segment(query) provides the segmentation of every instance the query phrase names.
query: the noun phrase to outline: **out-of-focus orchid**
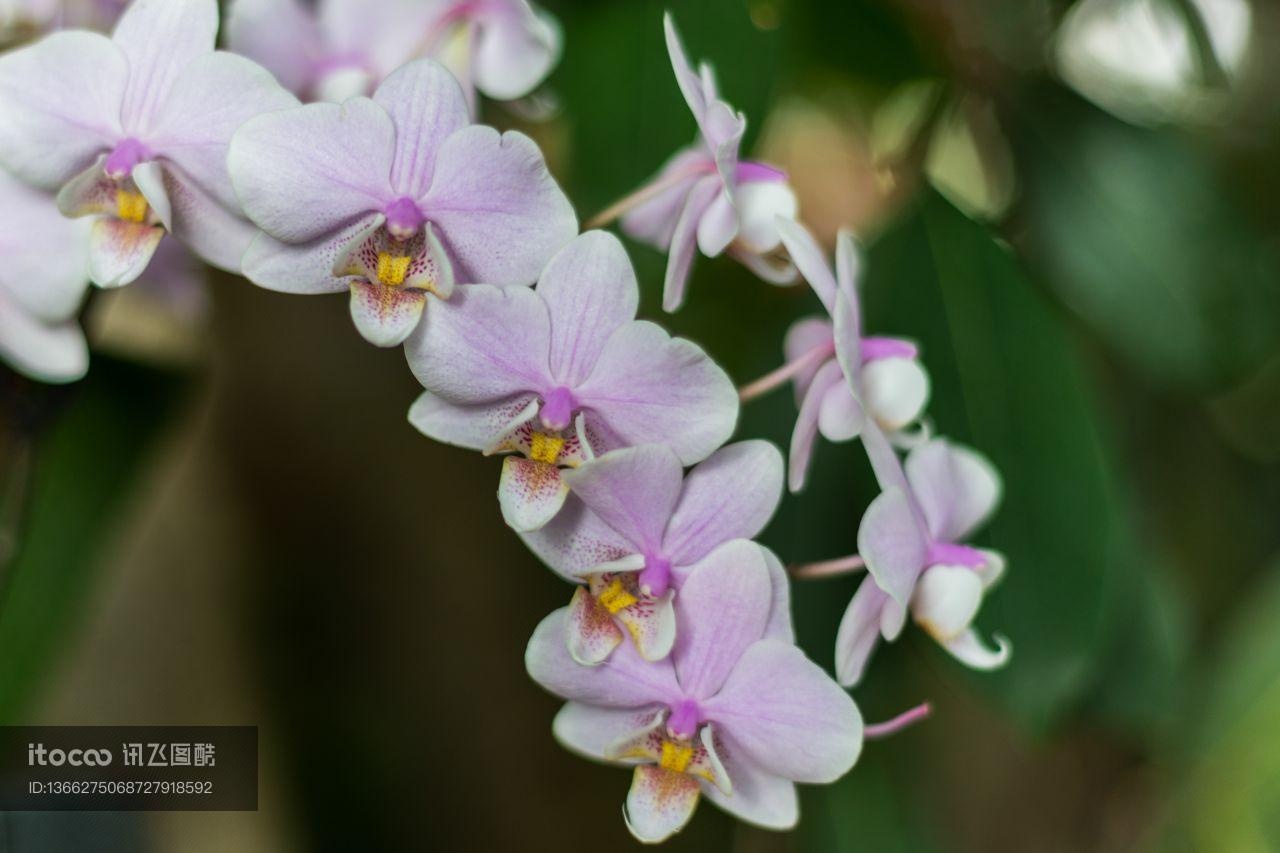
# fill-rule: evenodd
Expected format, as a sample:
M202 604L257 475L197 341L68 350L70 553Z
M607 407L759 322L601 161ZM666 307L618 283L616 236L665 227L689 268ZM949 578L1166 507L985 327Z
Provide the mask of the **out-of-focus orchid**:
M623 644L600 666L583 667L569 655L564 640L568 608L551 613L536 629L525 654L529 674L548 691L569 700L554 720L554 733L564 746L588 758L635 767L624 813L630 831L642 842L659 842L680 830L689 820L701 794L742 820L777 830L792 827L798 818L795 783L831 783L853 767L864 737L861 716L851 698L794 645L787 606L776 600L762 547L739 540L717 550L688 576L678 595L676 610L678 640L668 659L648 663L628 644Z
M773 445L764 441L747 441L723 447L684 476L680 459L664 445L650 445L614 450L562 475L572 494L567 505L547 526L525 536L526 544L554 570L577 583L587 583L575 591L566 622L570 655L584 665L600 664L629 633L641 656L652 661L666 657L676 637L672 600L685 578L717 548L734 539L753 539L764 527L782 498L783 458ZM772 567L785 595L786 575L779 563Z
M811 318L798 321L789 331L784 344L786 365L743 389L742 398L747 401L790 380L794 381L800 414L793 432L789 463L789 486L793 492L803 488L817 433L836 443L854 439L864 430L867 411L893 441L908 442L907 430L921 418L929 396L929 378L919 360L916 344L897 338L863 336L857 284L860 261L852 235L843 231L839 237L834 275L814 237L799 223L779 219L778 227L791 258L829 312L832 319ZM854 368L848 375L837 352L836 322L842 322L850 329L848 363Z
M665 444L685 466L706 458L732 434L738 414L737 396L727 375L696 344L673 337L653 323L635 320L639 296L634 270L619 240L606 232L587 232L562 249L544 269L535 291L479 285L463 289L448 303L437 306L405 346L411 368L427 390L411 409L410 419L426 436L488 453L516 452L505 460L499 492L504 517L515 530L528 531L542 527L562 508L568 489L560 472L614 448L647 444Z
M128 0L61 0L62 12L60 23L63 28L75 27L109 32L113 28L127 4Z
M837 637L836 660L838 678L846 687L857 683L880 636L891 642L900 633L907 612L955 658L975 669L994 669L1006 663L1012 650L1007 640L997 634L995 651L985 646L971 626L987 590L1001 577L1005 563L1002 554L961 544L990 517L1000 498L1001 485L998 473L983 456L942 439L934 439L912 450L905 464L905 480L896 485L885 482L885 491L869 506L858 532L859 551L871 576L864 580L843 617Z
M58 211L52 196L28 187L0 171L0 295L0 357L17 370L34 379L51 382L75 381L84 375L88 367L88 348L76 317L88 287L87 222L65 219Z
M216 0L135 0L121 19L112 38L86 31L62 31L0 59L0 163L29 185L59 191L58 204L64 215L95 217L89 236L91 279L103 287L125 285L141 275L164 234L169 231L211 264L238 272L241 255L256 231L242 218L226 172L226 148L234 130L251 116L297 103L262 68L245 58L213 50L219 20Z
M60 0L0 0L0 47L29 38L43 31L56 22L60 11Z
M548 171L536 143L522 134L472 124L461 89L446 68L431 60L416 60L385 79L372 98L355 97L342 104L317 103L261 116L246 123L233 137L228 160L231 177L247 215L263 230L242 259L244 275L265 288L294 293L327 293L350 290L352 317L358 329L372 343L389 347L403 342L421 320L429 292L447 300L457 283L529 286L550 257L578 232L574 210Z
M776 217L795 218L798 204L783 172L767 164L740 160L739 150L747 119L719 97L712 68L704 62L696 72L688 61L669 13L665 19L666 39L677 82L698 124L699 136L694 144L677 152L650 183L594 219L600 225L623 215L622 228L628 235L669 253L663 300L664 310L675 311L682 303L694 256L699 251L712 258L727 251L769 282L783 284L795 281L795 267L775 264L769 257L780 245Z
M561 30L551 17L524 0L319 0L314 8L298 0L235 0L228 15L228 42L231 48L265 65L288 88L305 99L341 102L352 96L368 94L398 67L416 58L429 57L444 61L456 74L471 102L476 89L494 99L511 100L528 95L544 80L561 56Z

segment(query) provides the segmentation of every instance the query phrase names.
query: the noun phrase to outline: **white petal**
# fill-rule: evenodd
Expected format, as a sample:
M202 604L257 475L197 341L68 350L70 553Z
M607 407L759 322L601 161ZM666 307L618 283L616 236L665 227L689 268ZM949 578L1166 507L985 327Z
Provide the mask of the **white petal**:
M750 251L757 254L772 252L781 244L781 236L777 224L777 217L793 221L798 215L798 200L788 183L781 181L764 181L740 184L737 189L736 198L740 224L738 239Z
M912 597L911 608L914 619L940 642L945 643L956 638L969 628L981 604L984 589L982 579L972 568L961 566L935 565L926 570L921 576Z
M928 400L930 391L929 377L917 359L887 358L870 361L864 365L861 372L864 393L868 408L874 415L878 423L887 431L894 431L909 425L921 416Z

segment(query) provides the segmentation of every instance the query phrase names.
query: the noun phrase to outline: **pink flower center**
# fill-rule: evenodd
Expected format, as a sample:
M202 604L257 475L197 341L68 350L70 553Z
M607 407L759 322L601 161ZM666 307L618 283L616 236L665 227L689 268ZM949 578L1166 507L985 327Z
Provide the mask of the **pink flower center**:
M894 358L900 358L913 359L918 357L918 349L915 344L901 339L886 337L868 337L861 340L861 355L863 364L876 360Z
M425 217L412 199L403 196L393 202L385 208L386 222L386 228L392 237L401 241L406 241L417 235L425 223Z
M670 586L671 574L671 561L663 557L654 555L646 555L646 563L638 578L640 589L648 595L658 597L664 596Z
M542 424L547 430L559 431L567 429L573 423L573 411L575 403L572 393L568 388L562 386L554 389L544 395L539 415Z
M985 566L987 560L984 554L979 550L969 546L961 544L942 542L935 542L930 546L927 557L929 565L941 565L964 566L975 569Z
M667 731L670 736L682 740L690 740L696 732L700 721L700 711L694 699L684 699L672 706L666 724Z
M150 153L140 141L134 138L127 138L116 145L107 158L104 165L104 172L112 181L121 181L131 176L134 168L149 157Z

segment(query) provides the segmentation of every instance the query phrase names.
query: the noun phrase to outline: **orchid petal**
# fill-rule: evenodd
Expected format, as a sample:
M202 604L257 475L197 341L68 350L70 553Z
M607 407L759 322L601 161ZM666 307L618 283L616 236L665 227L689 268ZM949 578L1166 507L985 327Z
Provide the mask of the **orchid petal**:
M525 391L544 391L552 386L547 367L550 344L550 321L545 304L534 292L523 288L498 288L486 284L460 288L449 301L438 303L406 345L406 355L414 373L427 390L454 403L469 404L491 403Z
M476 38L473 70L477 88L487 96L499 100L514 100L530 93L545 79L560 58L563 38L559 25L551 15L534 11L527 2L516 2L510 11L482 17Z
M865 670L866 664L881 636L882 612L894 602L875 582L873 578L868 577L862 580L857 591L851 600L841 620L836 638L835 661L837 679L842 686L851 687L858 685Z
M798 269L788 261L777 259L770 255L761 255L745 249L739 244L731 245L727 254L740 263L765 283L777 286L791 286L798 280Z
M740 225L737 237L741 245L753 254L764 255L778 248L782 240L778 222L794 220L798 214L798 200L794 192L785 181L756 181L739 184L736 195L737 208Z
M818 420L819 432L831 442L842 442L850 440L860 434L865 424L865 416L862 407L852 394L846 384L836 382L822 397L819 409Z
M819 360L812 355L816 350L828 348L834 356L834 331L830 320L814 317L797 321L790 327L784 340L784 356L788 364L808 355L812 361L809 365L794 375L793 381L795 388L797 405L801 405L808 390L824 361Z
M792 217L779 217L774 221L779 237L798 270L811 287L829 313L833 310L837 288L836 281L823 251L812 234Z
M699 221L718 193L723 191L719 177L709 176L700 180L690 189L672 234L663 290L663 309L669 313L678 310L682 304L697 246L696 238Z
M139 189L168 231L205 261L226 271L239 273L244 255L259 232L253 225L228 209L206 191L203 186L186 175L179 165L153 161L136 166L132 175Z
M739 227L738 213L735 209L733 202L726 192L721 192L710 204L699 218L697 230L697 243L702 254L708 257L718 257L738 235Z
M774 596L771 576L762 547L746 540L734 540L721 546L691 568L678 594L681 606L677 613L677 643L672 656L680 684L687 694L701 700L715 695L744 651L763 636L769 623Z
M862 746L862 718L853 700L818 666L808 659L797 646L766 638L747 647L717 695L703 703L704 714L730 734L743 753L762 768L790 780L809 783L830 783L846 773L855 764Z
M550 364L551 374L557 382L574 388L588 377L608 339L616 330L635 318L639 299L639 288L631 262L620 241L608 232L590 231L574 239L553 257L539 278L536 292L547 305L552 321Z
M15 305L13 309L47 323L71 320L84 300L88 284L88 234L92 224L87 220L70 220L61 215L51 195L24 185L4 172L0 172L0 277L0 292L6 292Z
M999 474L987 459L974 451L937 438L910 452L905 465L906 473L923 511L932 535L942 541L957 542L966 537L988 519L999 502L1002 488Z
M923 414L930 392L929 377L917 359L895 358L875 359L862 366L861 377L865 404L885 430L895 431L904 428L915 421Z
M74 381L84 376L88 369L89 355L84 334L74 320L57 321L51 322L42 320L23 308L4 287L0 287L0 358L25 375L40 381L60 383Z
M781 561L773 551L761 545L769 569L773 594L769 618L763 637L767 639L775 639L790 643L795 641L790 605L790 582L788 574Z
M651 730L656 716L659 720L664 712L657 708L636 709L628 708L603 708L571 700L561 708L553 722L553 734L561 745L580 756L599 761L611 760L607 756L610 747L643 731Z
M807 476L807 470L812 457L813 448L818 432L822 404L830 390L841 387L842 373L839 366L833 359L824 363L815 375L802 401L790 444L788 481L790 490L794 493L803 489Z
M679 701L682 695L670 660L651 662L643 660L630 644L620 644L605 662L595 667L584 667L572 659L565 644L565 625L568 609L562 608L545 617L535 630L526 650L525 663L530 676L545 689L560 697L606 708L638 709L658 704L669 705Z
M129 133L143 133L152 129L152 122L161 106L168 100L178 77L193 60L214 50L219 21L217 0L132 0L115 26L113 40L125 55L129 64L129 76L122 107L122 122Z
M349 288L348 280L334 274L335 263L354 242L370 231L381 227L386 219L381 213L370 213L332 232L324 234L312 241L296 244L282 242L265 233L259 233L250 243L241 262L243 275L258 286L284 293L305 294L319 294L340 292Z
M22 181L47 190L55 190L89 166L96 155L112 146L122 135L120 109L129 72L127 62L117 46L101 35L76 30L53 34L32 45L0 56L0 159L0 163Z
M468 405L454 404L425 391L411 407L408 418L412 425L424 434L437 441L474 450L485 451L522 424L536 416L539 403L536 397L523 395L486 404Z
M982 549L981 553L985 556L985 563L976 570L982 580L984 591L992 589L1002 578L1006 569L1006 557L1000 552L989 549Z
M633 781L627 797L624 817L628 829L637 840L647 844L654 844L664 841L681 830L692 817L701 791L700 784L695 777L659 766L647 764L635 767Z
M522 536L527 546L554 571L567 578L577 580L587 574L603 571L606 565L614 572L627 568L638 570L644 567L645 558L636 552L636 545L617 532L587 507L579 497L571 495L563 508L552 521L540 529ZM624 566L619 561L632 560Z
M700 461L729 438L736 424L739 406L736 389L726 373L698 346L686 340L671 337L660 327L647 321L637 321L620 328L608 339L589 378L574 392L579 401L606 422L610 429L629 444L662 443L671 448L686 466Z
M453 75L443 66L433 61L424 59L412 62L395 71L380 84L372 98L391 115L396 130L396 149L391 174L391 185L397 195L415 199L421 198L431 185L438 153L449 136L470 124L470 113L462 90Z
M440 237L449 251L459 282L525 286L534 282L550 258L579 232L574 209L548 170L538 146L525 135L512 131L502 134L483 126L470 126L451 135L438 150L432 187L420 201L423 212L438 226Z
M861 334L862 322L858 289L862 266L861 250L856 238L851 231L843 229L837 234L836 259L836 274L837 292L844 293L853 310L851 328Z
M570 490L564 481L561 469L554 465L518 456L509 456L504 459L498 492L498 496L504 520L516 532L535 531L549 522L561 509Z
M691 565L704 557L720 545L733 539L753 539L763 529L775 512L781 499L784 466L780 452L769 441L742 441L722 448L694 468L685 480L666 529L663 545L665 552L676 565Z
M440 11L440 3L418 0L325 0L318 4L319 23L334 55L362 57L377 78L386 77L421 51L425 35Z
M866 562L868 571L878 585L895 600L904 604L909 600L912 589L927 560L928 541L920 529L908 495L898 488L890 488L877 497L868 508L859 527L858 540L859 552Z
M666 658L674 645L676 634L676 619L672 600L675 591L669 589L659 598L643 597L636 603L619 611L615 616L627 630L636 649L645 660L656 661Z
M454 278L451 265L430 224L426 225L408 240L396 240L380 219L351 241L333 264L332 274L341 277L356 277L398 288L428 291L443 299L449 299L454 289ZM390 264L402 264L389 272Z
M1005 665L1011 657L1012 647L1008 639L1000 635L993 636L997 647L993 650L987 647L974 630L970 629L943 644L944 648L955 658L970 668L982 671L989 671L997 669Z
M663 166L648 185L655 188L664 187L630 209L621 220L621 228L624 233L636 240L647 243L664 252L670 248L677 224L692 189L705 174L706 154L700 146L677 151Z
M361 335L369 342L380 347L391 347L399 345L410 335L420 322L426 305L427 295L425 291L411 288L396 288L360 279L350 282L350 311L353 321Z
M396 129L385 109L368 98L352 98L342 105L319 103L257 116L244 124L232 137L227 162L231 181L248 217L275 239L288 243L308 243L328 235L367 213L381 210L394 196L389 180L396 142Z
M164 227L132 222L108 217L102 217L93 222L90 234L89 273L94 283L104 288L113 288L127 285L143 274L165 233Z
M660 548L664 531L680 496L682 484L682 467L679 458L664 445L651 444L615 450L586 463L575 470L565 472L565 482L590 510L635 546L633 550L654 553Z
M727 796L712 785L703 785L703 793L720 808L747 823L773 830L786 830L795 826L799 817L798 798L795 783L760 768L738 747L727 733L716 732L718 754L733 785L733 793Z
M270 71L281 84L296 95L304 95L311 84L316 60L323 52L323 39L316 19L308 7L298 0L232 0L229 6L225 25L227 45L236 53L248 57Z
M576 662L585 666L595 666L605 661L625 637L615 622L613 615L584 587L578 587L572 598L565 621L567 647L571 656Z
M915 621L941 643L945 644L969 628L981 605L984 589L982 579L975 570L965 566L934 565L921 575L912 597L911 608Z

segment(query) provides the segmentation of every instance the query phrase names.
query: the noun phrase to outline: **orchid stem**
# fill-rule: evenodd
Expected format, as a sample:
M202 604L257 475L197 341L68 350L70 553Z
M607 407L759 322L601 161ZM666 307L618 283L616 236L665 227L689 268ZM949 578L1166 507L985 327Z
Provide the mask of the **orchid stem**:
M749 402L781 386L801 372L834 353L834 346L823 344L812 349L801 356L743 387L738 391L741 403Z
M864 728L864 738L868 740L879 739L893 735L912 725L929 717L932 711L930 704L925 702L885 722L869 725Z
M669 176L642 187L618 201L586 222L583 230L588 230L605 227L621 217L637 206L680 184L700 171L681 170Z
M809 579L839 576L861 570L866 568L865 561L858 555L825 561L798 565L790 567L790 574L797 578Z

